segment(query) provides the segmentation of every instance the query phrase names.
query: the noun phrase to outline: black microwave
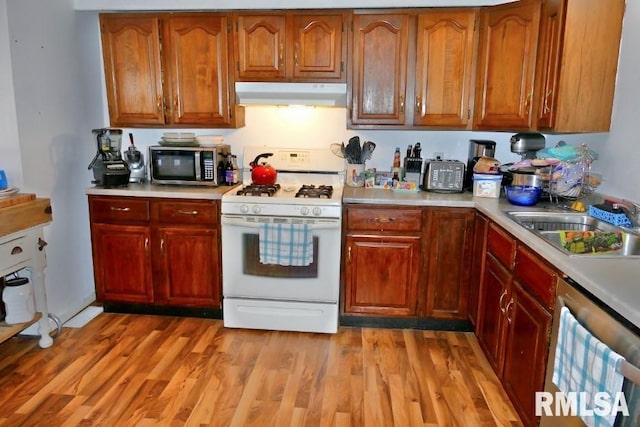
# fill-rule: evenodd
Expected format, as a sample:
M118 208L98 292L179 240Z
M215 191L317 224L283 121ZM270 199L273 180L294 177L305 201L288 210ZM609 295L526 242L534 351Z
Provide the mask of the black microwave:
M220 144L213 146L180 147L176 146L149 146L150 181L155 184L198 185L215 186L223 184L217 174L217 166L220 161L224 162L230 151L230 146L226 144Z

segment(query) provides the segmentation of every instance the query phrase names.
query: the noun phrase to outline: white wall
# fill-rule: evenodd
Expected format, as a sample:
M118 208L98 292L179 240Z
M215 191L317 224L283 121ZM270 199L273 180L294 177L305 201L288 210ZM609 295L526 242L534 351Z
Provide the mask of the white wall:
M50 310L65 320L83 307L94 295L87 203L84 191L93 177L87 167L96 149L90 129L108 125L104 116L105 106L97 12L75 12L73 0L0 0L0 128L7 137L0 138L0 167L9 170L13 182L24 184L24 189L52 199L54 222L46 231L48 262L46 273ZM466 159L469 138L492 139L498 143L496 157L504 163L518 159L509 150L510 133L399 131L360 131L346 130L346 109L322 109L298 111L274 107L248 107L246 117L247 127L235 130L197 130L197 133L221 133L239 155L244 145L255 145L327 147L334 142L346 141L353 135L376 142L378 147L368 166L383 169L388 167L395 147L422 142L425 157L436 151L444 152L447 158ZM640 107L640 61L636 54L640 49L640 2L628 2L611 133L600 134L556 136L547 135L547 145L552 145L563 139L574 144L587 143L600 153L600 159L594 166L606 175L602 189L614 195L640 201L637 167L640 163L636 124ZM159 129L124 129L133 133L137 143L142 148L157 143L163 131Z

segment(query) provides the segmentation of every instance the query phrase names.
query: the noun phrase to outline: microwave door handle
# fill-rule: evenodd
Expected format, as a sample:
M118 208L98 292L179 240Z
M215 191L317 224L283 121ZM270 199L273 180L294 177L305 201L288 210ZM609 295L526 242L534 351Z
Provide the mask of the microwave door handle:
M201 152L199 151L195 151L194 156L195 177L195 181L199 181L202 179L201 168L201 155L200 157Z

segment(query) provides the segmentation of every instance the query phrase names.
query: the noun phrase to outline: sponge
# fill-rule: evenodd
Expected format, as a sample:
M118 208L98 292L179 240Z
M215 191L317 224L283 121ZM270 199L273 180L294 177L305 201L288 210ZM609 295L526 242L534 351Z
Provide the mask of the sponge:
M610 204L599 204L589 206L589 215L594 218L604 221L617 226L628 227L633 226L630 220L624 212L617 208L615 208Z

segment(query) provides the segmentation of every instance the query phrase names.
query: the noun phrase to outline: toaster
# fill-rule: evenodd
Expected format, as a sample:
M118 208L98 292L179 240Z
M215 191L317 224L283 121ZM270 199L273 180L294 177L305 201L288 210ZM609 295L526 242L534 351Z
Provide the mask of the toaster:
M439 192L463 192L465 172L465 166L463 162L455 160L428 159L425 163L424 175L422 185L422 189L426 191Z

